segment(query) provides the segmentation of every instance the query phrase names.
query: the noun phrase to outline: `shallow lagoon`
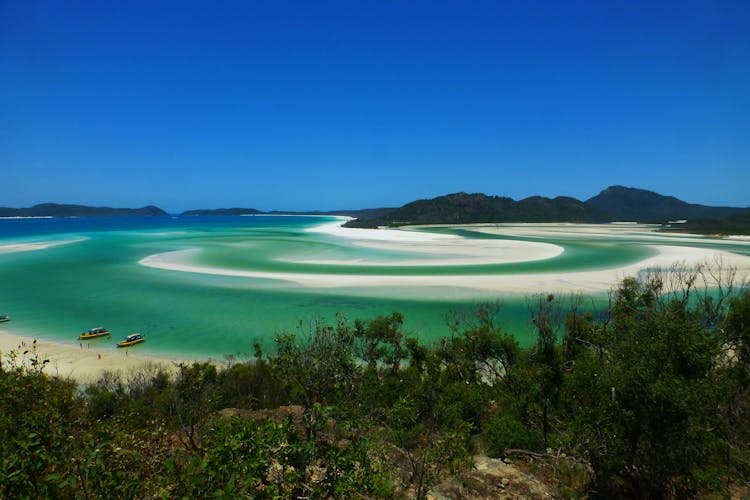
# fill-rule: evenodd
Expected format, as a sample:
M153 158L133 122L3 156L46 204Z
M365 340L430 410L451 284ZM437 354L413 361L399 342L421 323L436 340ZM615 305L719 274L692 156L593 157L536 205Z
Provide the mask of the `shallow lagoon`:
M526 344L532 341L526 294L472 290L471 277L523 273L574 272L630 265L655 254L652 243L665 244L666 235L653 240L653 235L635 228L615 238L604 235L577 236L567 231L528 235L483 234L471 228L427 228L422 231L450 234L472 239L508 239L552 243L566 249L559 257L529 262L444 266L430 265L428 256L395 250L362 247L335 235L308 231L333 219L322 217L259 217L187 217L0 220L0 248L13 249L0 254L0 314L8 313L14 321L3 326L12 332L76 344L77 333L95 326L106 326L114 332L112 338L91 341L93 347L114 349L114 340L136 330L144 333L149 341L132 349L144 354L217 359L229 354L248 354L256 338L268 342L278 332L302 330L318 317L331 322L338 312L353 320L398 311L406 315L406 330L428 342L450 333L444 316L452 310L466 310L478 302L499 300L502 304L502 325ZM189 259L192 264L220 269L249 269L267 272L351 275L466 276L466 286L354 287L306 288L285 280L251 278L158 269L137 264L146 257L187 249L201 249ZM714 248L750 256L749 243L694 237L674 237L675 244ZM417 265L388 266L388 262L403 259L427 259ZM308 264L299 261L312 256L339 264ZM380 263L376 267L361 264L368 261Z

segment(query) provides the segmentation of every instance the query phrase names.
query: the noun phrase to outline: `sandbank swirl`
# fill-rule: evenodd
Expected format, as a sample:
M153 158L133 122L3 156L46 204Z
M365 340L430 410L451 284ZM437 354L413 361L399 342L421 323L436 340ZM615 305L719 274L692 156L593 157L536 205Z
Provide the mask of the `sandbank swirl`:
M139 264L149 267L184 272L285 281L309 288L322 288L433 287L448 287L469 289L485 292L532 293L544 291L583 293L593 293L609 290L622 278L637 274L645 269L668 268L676 263L691 266L720 261L725 266L736 267L741 273L750 271L750 257L719 249L672 245L648 244L658 252L655 256L624 266L588 271L469 275L448 274L434 275L379 275L275 272L249 269L229 269L197 265L189 262L189 257L200 249L190 249L155 254L142 259ZM561 247L544 243L503 240L476 240L450 235L391 229L364 230L343 228L336 222L317 227L311 230L344 237L368 247L410 252L429 253L439 261L459 265L473 259L477 263L488 263L486 241L496 241L514 248L519 253L525 251L540 258L552 258L562 252ZM572 225L526 225L515 228L520 232L526 231L525 236L535 231L535 236L562 231L585 236L587 227L577 228ZM694 239L656 237L655 241L688 243ZM589 231L606 232L606 227L588 227ZM458 253L459 249L464 255L445 258L446 254ZM618 227L614 231L626 231L634 229ZM495 228L478 229L484 231L495 231ZM307 261L312 264L331 261ZM582 229L584 233L576 233L577 229ZM341 263L352 264L349 260Z

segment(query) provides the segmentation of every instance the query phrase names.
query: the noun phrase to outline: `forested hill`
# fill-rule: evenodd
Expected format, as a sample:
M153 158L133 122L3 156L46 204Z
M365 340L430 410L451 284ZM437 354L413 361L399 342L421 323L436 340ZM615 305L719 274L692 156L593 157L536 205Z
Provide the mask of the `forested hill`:
M158 207L152 205L136 209L128 208L94 207L81 205L45 203L28 208L14 208L0 207L0 217L99 217L122 216L155 216L168 215L165 211Z
M688 203L671 196L666 196L650 191L620 186L612 186L603 190L596 196L586 201L587 205L609 215L612 220L623 220L661 223L669 220L707 218L713 219L722 218L740 212L741 208L725 207L715 207Z
M227 208L187 210L182 216L235 215L345 215L357 218L345 224L350 227L371 227L413 224L457 224L503 222L597 222L630 221L645 223L663 223L685 219L689 223L679 225L681 229L705 233L750 234L750 208L716 207L688 203L671 196L665 196L651 191L620 186L610 186L585 202L565 195L552 198L534 196L517 201L508 197L492 196L481 193L469 194L462 192L433 198L414 201L399 208L380 208L306 212L278 211L266 212L252 208ZM124 208L96 207L80 205L45 203L28 208L14 208L0 207L0 217L89 217L112 216L154 216L167 215L160 207Z
M349 226L363 226L446 223L513 222L517 221L540 222L567 221L586 222L599 219L602 215L586 206L583 202L570 197L558 197L553 199L536 196L517 201L507 197L491 196L479 193L475 194L456 193L427 200L419 200L388 212L375 219L363 219L349 222Z
M480 193L473 194L457 193L431 199L414 201L396 209L385 211L376 217L369 217L349 222L346 226L359 227L395 226L410 224L508 222L597 222L630 221L645 223L665 223L671 220L688 219L699 219L717 221L743 213L743 208L713 207L687 203L671 196L664 196L654 192L620 186L611 186L585 202L569 197L548 198L536 196L517 201L507 197L491 196Z

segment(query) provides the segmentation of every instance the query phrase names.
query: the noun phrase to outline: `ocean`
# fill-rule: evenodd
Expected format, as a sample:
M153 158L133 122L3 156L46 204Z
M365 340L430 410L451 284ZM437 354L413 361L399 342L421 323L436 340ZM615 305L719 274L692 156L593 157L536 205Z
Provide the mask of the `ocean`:
M387 265L415 255L391 249L361 246L335 235L308 230L336 220L330 217L276 216L217 216L191 217L169 216L165 217L140 217L0 220L0 314L8 314L13 320L1 326L10 332L76 345L78 333L100 325L112 330L112 336L90 341L94 348L115 350L115 342L131 332L143 333L148 341L130 349L146 355L201 359L250 356L255 340L272 349L274 336L288 332L305 334L316 320L333 324L338 313L352 322L398 311L406 317L404 332L425 342L434 342L451 333L447 319L451 313L466 313L481 302L500 303L500 325L526 345L534 341L527 295L471 290L471 276L517 273L573 272L631 264L655 253L641 238L574 238L567 234L545 238L514 236L515 240L544 241L562 246L565 250L559 257L531 262L445 266L424 262L419 265ZM289 280L201 273L148 267L138 263L144 258L190 250L189 264L202 267L284 273L358 275L466 275L467 286L438 287L358 286L305 287ZM501 239L510 237L449 228L425 229L476 239ZM747 244L738 243L729 249L750 256ZM695 238L695 245L711 246L711 241ZM604 294L593 298L601 306ZM377 267L361 264L378 261Z

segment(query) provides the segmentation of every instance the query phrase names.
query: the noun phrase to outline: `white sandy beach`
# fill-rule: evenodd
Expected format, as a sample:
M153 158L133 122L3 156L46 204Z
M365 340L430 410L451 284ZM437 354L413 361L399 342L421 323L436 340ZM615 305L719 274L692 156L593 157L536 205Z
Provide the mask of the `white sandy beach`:
M86 342L81 346L61 343L45 340L37 340L36 348L41 360L48 359L48 363L44 370L48 374L72 379L80 383L90 383L95 381L106 371L121 374L124 381L133 371L141 371L154 368L160 368L170 371L176 370L177 362L169 359L138 355L134 355L125 350L116 351L100 349L94 347L88 348ZM5 367L9 361L8 355L14 350L19 361L28 360L32 354L34 338L27 336L16 335L5 330L0 330L0 358ZM25 356L23 351L29 351Z
M723 266L737 268L739 275L743 276L750 272L750 257L714 248L702 248L687 246L696 239L687 235L673 236L648 233L649 226L622 225L525 224L510 226L509 233L537 237L563 232L570 237L595 234L623 238L634 231L643 232L650 238L649 248L656 251L657 255L629 265L592 271L483 275L354 275L307 273L286 273L257 270L216 268L191 264L187 259L200 249L190 249L151 255L139 261L144 266L177 271L241 277L282 280L313 288L356 287L447 287L464 288L487 292L534 293L542 291L584 293L608 291L622 278L634 275L647 268L667 268L676 263L692 266L721 261ZM373 248L410 251L437 256L436 260L427 260L433 265L461 265L470 262L477 264L513 262L525 253L533 260L540 258L552 258L552 249L545 248L543 243L518 241L508 246L508 261L503 261L503 254L487 255L492 251L499 251L508 240L499 240L499 247L486 246L487 240L474 240L452 236L397 229L352 229L340 227L341 221L311 229L342 237ZM475 230L506 234L504 225L471 227ZM549 244L558 255L560 247ZM335 261L346 264L358 264L350 261ZM308 263L321 263L317 260Z

